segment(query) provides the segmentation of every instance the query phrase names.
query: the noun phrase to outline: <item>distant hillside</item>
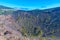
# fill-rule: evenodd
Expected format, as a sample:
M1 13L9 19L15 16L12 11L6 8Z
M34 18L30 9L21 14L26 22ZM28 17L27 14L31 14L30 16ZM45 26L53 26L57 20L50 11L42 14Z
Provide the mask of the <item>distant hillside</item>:
M15 12L14 8L12 8L0 5L0 14L8 14L6 13L10 14L9 13L11 14L14 10Z
M0 9L14 9L9 7L8 7L0 5Z

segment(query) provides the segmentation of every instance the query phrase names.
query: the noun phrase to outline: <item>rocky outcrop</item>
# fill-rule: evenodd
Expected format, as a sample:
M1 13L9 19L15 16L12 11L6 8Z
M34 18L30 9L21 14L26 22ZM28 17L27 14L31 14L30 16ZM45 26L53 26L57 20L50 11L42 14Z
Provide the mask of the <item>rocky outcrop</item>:
M17 31L14 27L16 25L13 25L14 21L15 20L13 20L11 15L0 15L0 40L26 40L26 38L23 38L21 33ZM27 40L28 40L28 39L27 38Z

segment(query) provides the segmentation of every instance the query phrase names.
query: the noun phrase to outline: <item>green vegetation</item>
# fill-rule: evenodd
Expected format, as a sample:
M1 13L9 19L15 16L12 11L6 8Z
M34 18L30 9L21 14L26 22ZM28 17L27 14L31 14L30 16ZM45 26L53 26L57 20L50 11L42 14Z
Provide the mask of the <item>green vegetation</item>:
M2 12L4 11L0 10L0 14L4 13Z
M56 38L57 37L53 35L49 36L52 38Z
M41 39L39 40L48 40L47 37L41 37Z
M22 27L20 30L20 32L23 34L21 35L27 36L27 31L25 27Z
M28 29L24 26L23 26L18 30L23 34L21 35L33 37L34 36L42 36L42 30L38 27L34 29L32 27L30 30L26 30Z

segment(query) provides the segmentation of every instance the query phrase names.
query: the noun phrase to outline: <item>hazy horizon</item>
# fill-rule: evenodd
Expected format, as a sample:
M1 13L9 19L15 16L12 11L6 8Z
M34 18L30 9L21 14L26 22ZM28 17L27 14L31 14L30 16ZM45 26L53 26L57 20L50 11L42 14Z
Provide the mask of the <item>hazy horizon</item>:
M60 7L60 0L0 0L0 5L1 5L14 8L20 9L24 9L28 10L33 9L46 9L56 7Z

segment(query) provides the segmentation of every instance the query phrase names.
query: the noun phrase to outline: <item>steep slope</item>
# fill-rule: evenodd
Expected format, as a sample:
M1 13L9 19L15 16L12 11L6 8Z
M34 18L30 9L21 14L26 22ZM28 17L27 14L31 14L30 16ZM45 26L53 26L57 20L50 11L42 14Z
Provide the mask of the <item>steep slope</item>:
M43 10L39 10L25 11L15 11L13 15L15 14L16 21L17 21L19 25L22 25L20 26L27 28L25 29L27 34L30 35L38 35L40 32L40 36L41 35L44 37L49 36L47 37L54 35L52 36L60 37L59 33L60 35L60 8L58 7L59 8L54 8ZM41 33L42 30L42 35Z

